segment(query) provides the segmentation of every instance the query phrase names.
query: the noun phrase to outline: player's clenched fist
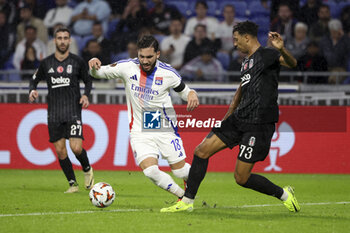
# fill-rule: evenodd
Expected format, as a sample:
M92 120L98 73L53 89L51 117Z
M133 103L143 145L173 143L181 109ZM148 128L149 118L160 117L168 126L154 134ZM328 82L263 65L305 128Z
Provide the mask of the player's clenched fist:
M97 70L101 67L101 61L97 58L93 58L91 59L90 59L88 63L89 65L89 69L93 69L93 68Z

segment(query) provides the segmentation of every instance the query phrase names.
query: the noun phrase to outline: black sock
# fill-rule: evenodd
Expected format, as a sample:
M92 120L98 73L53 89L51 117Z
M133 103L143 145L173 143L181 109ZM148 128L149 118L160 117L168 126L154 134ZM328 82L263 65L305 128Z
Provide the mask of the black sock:
M262 193L279 198L281 197L283 193L283 189L280 187L274 184L266 178L260 175L256 174L251 174L246 183L243 185L242 186L246 188L249 188Z
M80 163L82 167L82 169L85 173L86 172L90 170L90 166L86 151L87 150L83 149L80 155L76 156L77 159Z
M204 159L200 158L196 155L194 155L193 161L190 169L188 178L187 182L187 186L185 192L185 196L191 199L194 199L196 195L201 182L204 178L207 170L208 164L208 159Z
M70 185L74 185L72 184L76 183L76 180L74 172L71 161L70 160L68 156L63 160L60 160L59 158L59 163L68 181Z

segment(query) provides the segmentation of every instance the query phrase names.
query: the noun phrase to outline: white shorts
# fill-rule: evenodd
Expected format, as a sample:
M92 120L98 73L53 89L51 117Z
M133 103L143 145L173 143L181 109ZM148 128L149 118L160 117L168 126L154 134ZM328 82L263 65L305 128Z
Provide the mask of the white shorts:
M158 133L152 132L146 133L142 132L142 133L137 132L130 134L130 142L134 155L136 161L138 165L145 159L151 157L158 159L160 155L162 158L167 160L169 164L174 164L186 158L185 150L184 149L182 139L173 133Z

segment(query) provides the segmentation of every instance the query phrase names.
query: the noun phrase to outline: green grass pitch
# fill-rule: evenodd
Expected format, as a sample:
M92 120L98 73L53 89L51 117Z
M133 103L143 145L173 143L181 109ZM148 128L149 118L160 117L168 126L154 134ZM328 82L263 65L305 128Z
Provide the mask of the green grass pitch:
M62 172L58 170L51 171L31 170L4 170L0 171L0 233L29 232L42 233L57 232L69 233L88 232L117 232L126 233L130 232L145 233L189 232L193 233L220 232L284 233L289 232L306 233L341 233L350 232L350 175L265 174L269 179L281 186L289 184L295 187L297 196L302 208L300 213L290 213L279 200L241 187L235 184L232 173L208 173L199 190L195 204L195 210L191 213L181 213L165 214L159 212L160 208L168 206L176 201L175 197L152 184L141 172L101 171L95 171L95 182L103 181L110 183L117 193L116 200L110 207L103 209L96 208L89 202L88 191L83 189L83 176L81 171L75 171L80 187L80 192L75 194L63 194L68 187Z

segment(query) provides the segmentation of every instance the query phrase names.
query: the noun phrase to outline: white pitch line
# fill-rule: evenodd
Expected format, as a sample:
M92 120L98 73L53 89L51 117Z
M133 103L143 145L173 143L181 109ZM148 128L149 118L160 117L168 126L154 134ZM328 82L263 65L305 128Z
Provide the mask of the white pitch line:
M281 206L281 204L263 204L259 205L251 205L235 206L217 207L220 208L230 209L233 208L253 208L264 207L268 207ZM342 202L333 202L315 203L298 203L302 206L320 205L335 205L346 204L350 204L350 202L344 201Z
M61 212L44 212L32 213L10 214L0 214L0 218L3 217L12 217L31 216L38 216L55 215L59 215L80 214L88 214L97 213L118 212L135 212L150 211L150 209L111 209L113 210L93 211L83 211ZM216 207L216 209L225 209L244 208L251 208L264 207L268 207L281 206L281 204L263 204L261 205L252 205L234 206L230 206ZM300 203L301 206L324 205L335 205L350 204L350 202L346 201L342 201L344 202L335 202L313 203ZM207 209L202 207L203 208L195 208L198 209Z
M53 215L59 215L78 214L84 214L97 213L116 212L138 212L147 210L149 209L143 209L145 210L139 209L111 209L113 210L95 211L81 211L63 212L53 212L31 213L13 214L0 214L0 217L9 217L28 216L36 216Z

